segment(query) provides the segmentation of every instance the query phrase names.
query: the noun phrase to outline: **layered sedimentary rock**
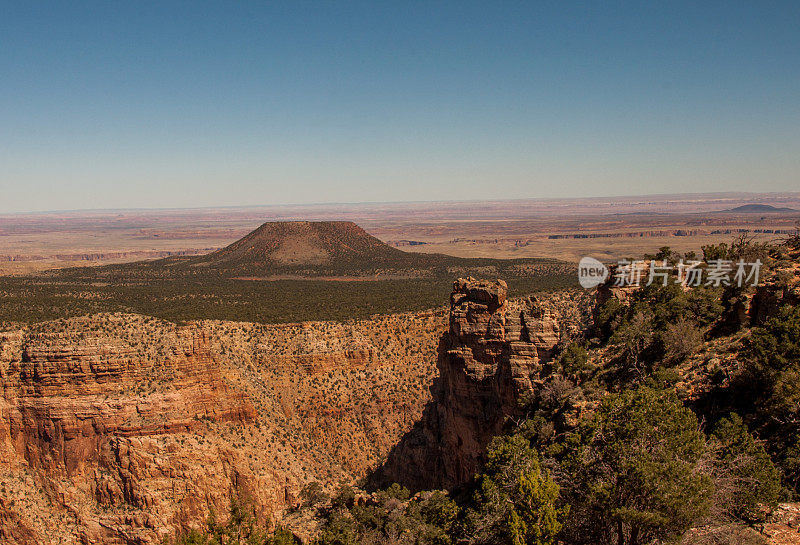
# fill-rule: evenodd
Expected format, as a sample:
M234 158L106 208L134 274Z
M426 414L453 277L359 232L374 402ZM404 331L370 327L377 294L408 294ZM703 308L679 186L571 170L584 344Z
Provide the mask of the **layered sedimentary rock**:
M10 410L5 421L10 447L18 454L24 454L31 468L44 467L51 471L62 471L69 475L96 461L100 454L102 438L108 435L131 437L188 431L197 427L199 417L217 421L248 421L255 418L254 408L242 394L230 390L224 382L201 333L187 330L179 332L177 344L157 367L140 361L133 347L101 335L75 337L64 334L39 333L23 337L19 333L6 337L3 347L9 357L3 361L4 401ZM170 381L172 391L158 391L151 386L153 380Z
M426 408L422 419L391 452L386 462L375 474L376 482L399 482L414 489L450 488L468 481L482 465L485 449L491 438L500 433L507 419L520 414L520 404L535 388L540 379L542 364L550 358L559 340L559 326L551 312L540 309L532 300L510 303L507 299L507 285L502 281L487 282L469 278L456 280L451 298L450 327L440 340L437 366L440 374L433 386L433 400Z
M179 529L201 525L211 510L224 515L233 496L245 496L263 519L277 519L283 509L294 504L301 488L316 479L331 487L364 476L421 415L433 378L436 340L445 326L445 313L430 312L386 317L351 324L309 323L279 326L207 321L182 326L134 315L100 315L46 323L0 333L0 539L4 543L158 543Z
M0 372L4 396L0 402L0 472L26 474L43 496L44 506L17 504L14 516L24 526L47 528L46 519L68 517L72 535L87 543L146 542L192 512L207 510L207 492L215 487L222 491L229 487L223 476L227 472L213 473L234 458L218 452L206 465L194 463L205 457L188 451L174 437L204 430L208 422L246 424L256 420L255 409L245 395L231 389L223 379L203 333L192 328L177 329L170 345L165 347L163 358L149 360L135 346L96 330L79 332L22 330L1 335ZM177 502L171 478L193 483L183 490L182 502ZM35 532L32 540L15 537L17 542L42 542L43 536ZM115 511L117 506L126 506L125 512Z

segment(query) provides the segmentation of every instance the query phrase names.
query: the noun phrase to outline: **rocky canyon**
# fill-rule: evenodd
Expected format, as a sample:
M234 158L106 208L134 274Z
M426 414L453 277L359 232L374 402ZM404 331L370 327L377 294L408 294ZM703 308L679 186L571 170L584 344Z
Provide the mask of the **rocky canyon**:
M279 520L284 509L297 503L300 490L314 480L329 488L363 479L380 465L385 469L403 452L427 486L452 484L462 480L474 470L484 444L513 409L514 399L535 380L535 373L559 338L560 330L553 308L573 308L572 323L578 318L577 304L553 305L507 299L505 284L469 280L457 281L450 307L420 313L378 316L370 320L276 325L213 321L176 324L133 314L100 314L8 329L0 334L0 487L2 502L0 537L9 543L157 543L179 529L199 526L211 511L224 512L233 494L248 496L264 520ZM433 441L423 449L407 449L407 438L421 428ZM457 456L441 457L443 448L453 448Z

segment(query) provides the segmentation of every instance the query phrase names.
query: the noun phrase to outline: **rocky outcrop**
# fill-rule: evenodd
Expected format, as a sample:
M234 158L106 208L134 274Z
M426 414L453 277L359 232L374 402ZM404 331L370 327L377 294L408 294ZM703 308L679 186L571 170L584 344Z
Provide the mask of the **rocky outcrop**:
M551 358L559 339L559 326L552 312L538 308L534 301L507 302L507 285L501 280L491 282L468 278L456 280L451 297L450 328L440 339L437 367L440 374L432 388L433 400L425 409L423 417L392 451L383 465L372 478L375 483L399 482L413 489L451 488L469 480L482 466L484 451L491 438L501 432L508 418L519 415L521 403L540 384L542 364Z
M3 363L4 400L8 408L8 417L3 420L3 433L16 453L25 457L29 466L72 475L98 460L105 437L112 435L130 437L187 431L197 428L202 418L214 421L248 421L255 418L254 408L244 396L229 389L223 380L202 335L192 331L181 331L178 338L181 344L171 347L170 353L157 367L140 361L132 347L116 340L103 339L102 335L75 338L65 334L40 333L23 337L18 333L6 337L3 347L8 358ZM151 385L154 379L171 382L171 392L159 391Z
M800 248L789 248L786 254L766 276L757 288L750 301L749 310L749 316L753 325L762 325L770 318L776 315L781 307L785 305L800 305Z
M606 281L598 286L596 292L594 313L596 317L599 310L609 301L613 299L626 304L630 299L631 295L647 282L650 268L650 261L639 261L634 264L626 265L625 271L620 271L620 264L614 264L609 267L609 272Z
M273 360L278 366L293 370L299 368L309 375L331 371L335 369L353 369L367 366L377 363L378 355L373 347L361 347L335 351L294 355L271 356L267 354L261 354L264 360Z

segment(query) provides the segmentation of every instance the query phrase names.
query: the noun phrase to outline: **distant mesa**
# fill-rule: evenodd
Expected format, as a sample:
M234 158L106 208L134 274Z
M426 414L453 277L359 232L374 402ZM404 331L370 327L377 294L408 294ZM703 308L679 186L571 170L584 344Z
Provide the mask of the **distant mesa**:
M340 261L386 259L396 258L404 254L367 233L364 229L349 221L282 221L265 223L241 239L224 248L200 258L195 261L217 265L232 264L239 265L249 263L269 263L288 266L301 265L325 265Z
M382 271L405 269L427 268L440 264L443 257L447 262L454 258L424 254L408 253L391 246L371 235L355 223L347 221L279 221L265 223L241 239L224 248L207 255L194 257L185 262L184 266L197 269L202 268L235 274L290 274L294 273L313 274L370 274Z
M722 210L722 212L749 213L777 213L798 212L798 210L790 208L781 208L770 205L762 204L747 204L730 209Z

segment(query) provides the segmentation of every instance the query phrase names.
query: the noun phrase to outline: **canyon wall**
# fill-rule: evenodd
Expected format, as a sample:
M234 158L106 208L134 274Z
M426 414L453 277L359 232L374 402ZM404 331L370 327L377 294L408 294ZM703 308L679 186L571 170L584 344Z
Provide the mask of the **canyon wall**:
M207 321L180 326L136 315L108 314L44 323L0 333L0 543L158 543L180 529L201 525L211 510L224 514L233 495L244 496L256 506L261 520L276 519L283 509L296 503L301 488L315 479L332 488L342 481L351 482L367 473L421 414L435 371L435 340L445 325L445 313L430 312L349 323L311 323L277 326Z

